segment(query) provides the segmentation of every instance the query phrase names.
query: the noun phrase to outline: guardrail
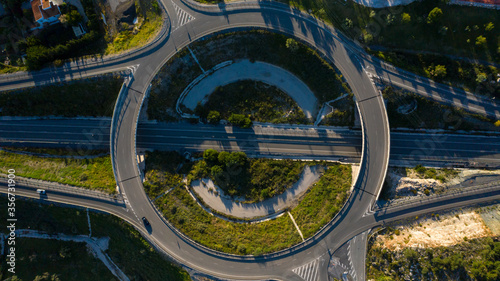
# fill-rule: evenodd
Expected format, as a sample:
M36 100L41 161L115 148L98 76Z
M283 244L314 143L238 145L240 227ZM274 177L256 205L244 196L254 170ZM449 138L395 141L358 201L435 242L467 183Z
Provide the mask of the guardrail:
M137 151L137 140L136 142L137 136L137 131L139 120L144 102L147 98L149 95L152 86L151 82L143 95L139 108L136 119L136 124L134 132L134 149L135 159L137 167L138 173L141 177L141 180L143 180L144 176L141 171L139 165L139 163L137 157L138 156Z
M110 153L112 165L113 173L114 173L115 181L116 182L118 178L116 169L115 158L116 157L115 144L116 128L119 120L121 116L121 109L123 104L126 97L126 92L133 78L132 74L128 79L128 81L124 81L121 88L117 98L113 112L112 120L110 126ZM121 192L118 183L116 183L118 193Z
M16 184L34 188L35 189L40 189L58 191L78 195L83 195L89 197L101 199L109 201L118 202L123 201L121 194L110 194L102 192L69 185L52 182L41 181L41 180L28 179L16 177ZM7 182L7 178L3 177L0 177L0 182Z

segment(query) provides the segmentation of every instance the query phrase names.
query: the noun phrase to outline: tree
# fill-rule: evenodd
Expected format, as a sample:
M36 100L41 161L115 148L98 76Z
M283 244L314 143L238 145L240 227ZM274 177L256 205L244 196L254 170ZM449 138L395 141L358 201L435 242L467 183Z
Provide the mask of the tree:
M401 22L405 24L410 23L411 21L411 16L407 13L403 13L401 18Z
M350 28L354 27L353 26L353 21L349 18L345 18L344 23L345 27Z
M212 124L218 124L220 122L221 118L221 116L219 112L217 111L210 111L207 118L208 122Z
M487 80L487 75L484 73L478 73L476 78L476 82L481 83Z
M489 22L489 23L485 25L485 31L486 31L488 32L493 30L494 29L494 25L493 22Z
M212 165L217 163L218 161L219 152L213 149L206 149L203 154L203 158L207 163Z
M485 37L480 35L480 37L479 35L476 39L476 43L474 43L478 46L484 46L482 47L486 46L486 43L487 41Z
M249 118L242 114L236 114L232 113L228 119L228 121L232 124L238 126L242 128L249 128L252 126L252 122Z
M442 65L435 65L437 66L432 65L431 66L427 68L427 71L430 76L435 79L441 79L445 77L447 75L446 66Z
M83 18L81 14L76 10L73 10L68 13L62 16L66 16L66 20L69 25L74 26L78 25L79 23L83 21Z
M217 165L216 165L211 168L211 175L216 179L221 178L219 177L223 174L223 170L221 166Z
M440 8L436 7L430 12L429 13L427 19L427 23L429 24L433 24L439 21L441 18L443 14L442 10Z
M288 38L286 41L286 47L292 51L292 52L296 52L299 48L299 45L297 41L291 38Z

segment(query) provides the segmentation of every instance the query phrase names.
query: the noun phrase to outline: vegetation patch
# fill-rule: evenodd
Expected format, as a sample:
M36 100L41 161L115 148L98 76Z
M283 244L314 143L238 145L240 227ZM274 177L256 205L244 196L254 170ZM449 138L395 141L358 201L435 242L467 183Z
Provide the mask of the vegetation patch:
M309 191L295 208L291 212L297 224L301 230L305 238L314 235L322 227L332 219L340 210L348 198L351 186L352 176L352 172L351 167L346 165L335 164L330 165L318 182L311 187Z
M82 155L81 151L73 149L59 148L50 148L28 147L5 147L5 146L1 148L9 152L40 155L61 156L92 156L96 155L109 154L109 150L101 149L103 150L85 150L85 155Z
M300 242L301 239L291 220L288 216L282 216L276 219L255 224L243 223L235 223L226 221L213 216L204 211L193 199L185 189L181 188L176 188L166 195L155 202L160 208L167 219L177 228L195 241L216 250L234 254L245 255L243 254L258 255L273 252L284 249Z
M186 163L182 164L182 158L179 154L172 152L158 152L148 153L146 160L146 180L145 187L148 194L170 222L182 232L197 242L213 249L229 253L257 255L277 251L299 243L301 239L288 215L282 216L277 219L259 223L235 223L220 219L209 214L199 206L186 189L179 174L189 172L188 178L195 179L194 175L201 177L210 177L211 170L208 166L214 167L219 165L218 158L221 154L234 160L238 160L241 155L237 154L225 154L207 149L204 159L192 164ZM329 168L319 182L312 187L297 206L291 211L305 238L313 235L336 215L347 199L352 177L350 166L336 164L328 164ZM279 161L271 160L257 159L251 164L257 166L253 169L261 173L255 173L251 181L266 188L273 187L280 189L283 182L294 183L297 179L286 178L291 176L296 177L300 172L305 164L300 162ZM262 192L256 192L257 199L262 197ZM281 169L287 172L277 171ZM280 177L281 181L275 179Z
M122 77L110 75L106 75L87 79L37 87L0 93L0 116L61 116L68 117L85 116L106 116L111 117L113 112L115 102L123 82Z
M252 121L264 122L302 124L309 123L304 114L295 101L280 89L274 86L270 86L262 82L245 80L219 87L210 95L207 102L203 105L199 104L195 110L195 114L212 123L217 123L221 119L228 120L232 114L242 114L250 117Z
M387 103L387 112L389 120L389 124L391 128L433 129L464 130L479 130L498 131L500 128L494 124L496 120L492 120L486 117L476 114L469 113L462 109L455 108L432 101L418 95L409 92L396 90L390 86L383 89L383 96ZM415 109L407 113L401 110L411 105Z
M56 158L49 158L12 153L10 152L0 151L0 173L7 174L8 169L14 169L16 172L16 176L55 182L99 190L105 191L109 193L115 193L115 180L109 155L90 159Z
M447 1L438 1L432 0L416 1L407 5L376 9L358 4L353 1L336 0L332 1L312 0L281 0L281 2L300 8L332 24L348 36L356 40L360 40L367 46L382 46L390 49L426 51L481 59L498 62L500 57L498 35L498 28L500 28L500 19L496 10L466 6L449 5Z
M173 265L166 260L149 245L131 225L116 217L106 214L89 212L92 229L92 236L97 237L110 237L109 247L106 252L114 263L132 280L190 280L189 275L183 270ZM36 200L16 200L16 208L23 211L16 213L18 221L16 226L20 229L30 228L47 232L51 234L62 233L73 235L89 235L87 216L85 210L78 208L64 208L52 205L39 204ZM26 271L20 270L21 273L42 275L47 271L50 277L54 274L59 275L61 280L104 280L105 274L100 275L98 269L81 263L85 256L77 252L72 252L71 256L66 258L69 266L61 266L60 262L54 263L57 267L51 266L45 267L40 266L40 271L30 269ZM43 244L51 240L36 240L37 262L42 264L51 260L42 260L41 255L48 255L55 250L60 250L60 248L48 249ZM62 272L68 269L72 270L72 275L81 272L87 274L81 278L62 278ZM6 209L8 201L5 197L0 197L0 208ZM8 212L0 212L0 219L6 221ZM92 273L96 275L96 279L84 279ZM3 267L2 275L6 276L7 267ZM28 263L29 259L19 263ZM22 280L34 280L31 277ZM26 239L16 240L21 243ZM18 250L25 247L19 245ZM78 267L82 270L73 270ZM2 233L7 233L5 228Z
M86 281L100 280L105 281L114 280L114 276L102 261L93 256L87 249L86 243L30 238L18 238L16 245L16 257L19 261L16 268L16 276L21 280L50 280L54 281L69 280L79 280Z
M249 159L244 152L219 152L212 149L207 149L203 155L203 159L194 164L191 171L187 177L189 184L192 180L206 178L211 178L215 183L219 187L231 196L243 196L250 202L260 201L282 193L296 182L297 182L303 169L306 164L300 161L286 160L260 159Z
M382 280L386 281L395 280L406 280L410 279L419 280L499 280L500 264L498 260L500 256L500 243L498 237L491 237L472 239L468 239L464 236L463 242L452 246L442 246L429 248L407 247L397 250L389 250L376 243L376 237L369 240L366 266L367 278L374 280ZM399 229L388 228L380 233L381 236L390 234L393 238L399 235Z
M500 98L500 84L496 83L498 71L497 67L470 63L454 59L448 57L430 54L415 54L399 52L380 52L373 52L376 56L385 60L396 66L409 70L415 73L437 81L446 83L456 87L463 88L464 90L490 97Z
M201 41L197 41L189 46L204 69L210 69L220 63L231 60L246 59L253 61L263 61L283 68L291 72L304 82L310 88L321 103L335 99L345 93L350 93L350 89L336 69L324 59L315 51L305 45L283 35L261 30L220 34ZM187 85L202 73L199 67L188 51L183 50L165 64L153 81L148 107L148 118L164 121L177 120L179 117L175 110L176 101Z
M163 23L162 11L157 1L137 1L137 8L139 14L143 15L135 26L130 26L124 22L120 27L121 31L108 43L105 52L107 54L114 54L139 47L143 46L147 43L154 39L162 27Z

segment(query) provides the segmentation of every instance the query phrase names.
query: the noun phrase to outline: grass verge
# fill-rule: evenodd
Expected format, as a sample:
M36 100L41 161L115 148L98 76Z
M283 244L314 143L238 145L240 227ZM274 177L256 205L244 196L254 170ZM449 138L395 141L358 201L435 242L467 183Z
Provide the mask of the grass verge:
M390 121L389 124L391 128L431 129L467 130L475 130L496 131L500 130L500 127L495 125L495 121L480 115L469 113L462 109L458 109L432 101L418 95L404 91L396 90L391 87L386 87L383 91L383 96L387 103L387 113Z
M238 223L229 222L212 216L206 212L198 205L184 188L178 187L169 193L156 201L165 216L175 227L195 241L210 248L227 253L243 255L245 254L256 255L273 252L287 248L302 241L291 220L288 216L282 216L276 219L256 224Z
M191 280L186 272L167 261L149 245L131 225L111 215L89 212L92 228L92 236L97 237L110 237L109 247L106 252L117 266L132 280ZM23 211L16 213L18 220L17 229L28 228L45 231L49 233L64 233L72 235L89 235L86 211L79 208L65 208L52 205L39 204L34 200L16 200L16 208ZM81 263L81 255L71 255L72 266L68 268L70 269L80 266L87 275L93 268L84 267ZM48 271L50 275L57 274L69 269L58 264L50 271L46 268L32 273L41 274ZM8 201L5 197L0 197L0 207L6 209ZM7 212L0 212L0 219L6 222ZM60 279L63 280L86 280L84 279L71 279ZM48 240L37 240L39 244ZM7 266L2 266L2 270L6 270ZM7 229L2 231L6 233Z
M297 224L301 230L305 238L311 237L323 226L331 220L340 210L348 197L351 185L352 177L352 171L350 166L342 165L330 165L318 182L311 187L309 191L295 208L291 212Z
M4 92L0 94L0 100L1 116L51 116L51 115L68 117L85 116L90 116L94 117L103 116L111 117L116 99L123 82L122 78L118 76L108 75L58 84Z
M496 67L470 63L446 57L429 54L414 54L398 52L380 52L373 52L378 57L394 65L431 79L456 87L461 88L467 91L486 96L500 98L500 84L496 83L498 70ZM435 70L435 66L443 66L440 72Z
M140 47L145 45L153 39L154 39L161 29L163 24L162 12L156 1L141 1L141 4L137 6L146 9L146 15L145 19L141 17L139 23L131 31L128 27L118 33L118 34L112 41L108 43L105 52L107 54L115 54L124 52L124 51Z
M90 159L54 158L48 158L12 153L10 152L0 151L0 172L6 174L9 169L14 169L17 176L55 182L104 191L114 194L116 185L109 155Z

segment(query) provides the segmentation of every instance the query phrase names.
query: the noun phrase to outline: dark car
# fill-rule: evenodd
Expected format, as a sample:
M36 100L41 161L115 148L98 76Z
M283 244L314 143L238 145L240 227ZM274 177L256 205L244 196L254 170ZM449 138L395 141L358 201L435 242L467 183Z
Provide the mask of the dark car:
M150 224L148 220L144 217L142 217L142 220L145 226L149 226Z

